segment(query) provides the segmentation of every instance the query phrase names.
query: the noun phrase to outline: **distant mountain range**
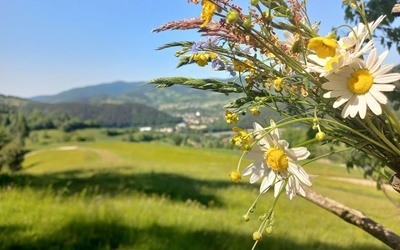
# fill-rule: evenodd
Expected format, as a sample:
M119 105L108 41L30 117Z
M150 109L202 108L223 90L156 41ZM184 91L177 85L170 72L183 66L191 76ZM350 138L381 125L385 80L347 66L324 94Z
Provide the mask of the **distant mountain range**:
M116 96L121 95L126 93L138 91L143 89L144 82L130 82L116 81L118 82L107 83L84 87L76 88L62 92L58 94L52 95L47 95L37 96L30 98L30 100L48 103L75 102L81 102L85 103L89 102L93 97L106 96Z
M216 109L220 110L223 105L235 99L235 96L199 90L177 85L169 88L157 89L155 85L150 85L145 82L132 82L116 81L118 82L107 83L72 89L55 95L41 96L36 96L29 99L33 101L47 103L69 103L73 102L95 104L111 104L138 103L175 115L178 113L192 112L195 110L206 114L215 113Z
M154 85L150 85L145 82L132 82L116 81L118 82L107 83L71 89L55 95L37 96L27 99L0 95L0 104L15 106L29 118L33 117L35 121L40 121L34 126L39 128L53 119L63 120L65 116L92 123L94 122L102 126L110 127L115 126L119 127L134 126L159 125L176 123L182 121L183 117L191 120L198 113L209 120L204 122L212 122L223 117L223 113L222 106L235 99L232 95L227 96L223 94L198 90L182 86L174 86L169 88L159 89Z

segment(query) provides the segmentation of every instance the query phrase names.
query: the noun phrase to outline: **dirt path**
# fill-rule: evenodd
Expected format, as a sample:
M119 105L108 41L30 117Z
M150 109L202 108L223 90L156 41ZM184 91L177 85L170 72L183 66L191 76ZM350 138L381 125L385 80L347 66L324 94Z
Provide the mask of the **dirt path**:
M344 177L323 177L331 180L335 180L352 183L360 185L375 187L377 185L375 181L367 179L360 179ZM384 190L390 190L395 192L392 187L388 184L383 184L382 187L386 189Z

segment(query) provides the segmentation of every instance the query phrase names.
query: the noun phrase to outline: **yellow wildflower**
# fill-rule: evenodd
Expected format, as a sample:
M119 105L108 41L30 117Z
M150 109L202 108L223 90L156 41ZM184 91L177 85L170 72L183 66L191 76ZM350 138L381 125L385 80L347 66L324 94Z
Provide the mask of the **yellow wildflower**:
M258 107L254 107L250 108L251 113L255 116L259 116L260 115L260 111Z
M205 52L211 60L213 60L217 58L217 54L210 51L206 51L208 52Z
M284 81L283 80L281 77L277 77L273 82L274 88L277 92L280 92L282 89L282 85Z
M203 24L199 27L205 27L211 20L213 16L217 6L212 2L208 0L202 0L202 11L200 19L203 20Z
M238 115L235 113L233 113L228 110L226 110L225 113L225 118L227 123L232 124L233 122L233 124L237 122L239 119Z
M241 146L241 150L244 151L248 151L252 148L251 147L253 141L251 135L245 130L237 127L233 127L232 130L237 133L233 138L232 140L235 146Z
M239 60L233 59L232 61L234 69L234 70L239 71L245 71L249 69L253 69L252 68L253 63L249 60L245 59L243 62Z
M197 62L197 64L201 67L203 67L208 64L208 57L204 54L200 53L193 55L193 60Z
M324 37L315 37L310 39L308 44L308 48L312 50L315 50L318 57L323 58L323 59L327 57L334 57L336 54L336 50L338 46L338 45L335 39Z
M234 60L232 61L233 63L233 67L235 71L245 71L246 69L245 65L240 61L238 60Z

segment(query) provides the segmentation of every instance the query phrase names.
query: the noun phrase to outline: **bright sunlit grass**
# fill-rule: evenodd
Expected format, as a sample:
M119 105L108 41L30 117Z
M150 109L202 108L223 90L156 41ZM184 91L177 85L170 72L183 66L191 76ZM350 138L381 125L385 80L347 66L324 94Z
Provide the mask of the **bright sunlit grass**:
M0 241L3 249L81 249L250 249L253 243L251 235L259 226L258 215L272 203L272 194L264 195L248 223L240 219L258 194L258 187L247 184L247 178L239 184L230 183L228 173L236 167L239 153L234 151L189 148L140 143L107 142L97 143L92 142L44 149L28 156L23 166L27 168L17 175L1 175ZM299 197L291 201L282 196L275 213L275 227L272 237L262 239L257 249L389 249L381 243L357 228L344 222L335 216ZM371 186L344 183L327 176L360 177L356 172L349 175L344 168L317 164L309 164L307 171L320 176L313 180L314 190L360 210L394 231L399 231L397 208L380 192ZM394 211L389 214L382 214L378 211Z

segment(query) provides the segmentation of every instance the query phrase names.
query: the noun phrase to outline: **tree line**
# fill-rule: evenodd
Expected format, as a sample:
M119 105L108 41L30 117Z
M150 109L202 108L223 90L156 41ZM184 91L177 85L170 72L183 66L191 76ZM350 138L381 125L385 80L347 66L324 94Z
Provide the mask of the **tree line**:
M24 114L29 122L29 128L33 130L48 129L59 129L68 132L78 129L94 127L119 128L145 126L153 126L170 125L182 122L181 118L174 117L150 107L140 104L133 103L115 104L101 104L71 103L58 103L54 104L40 103L33 103L21 107L21 113Z

